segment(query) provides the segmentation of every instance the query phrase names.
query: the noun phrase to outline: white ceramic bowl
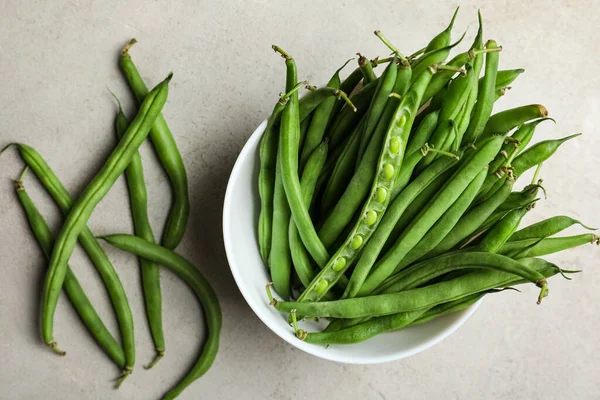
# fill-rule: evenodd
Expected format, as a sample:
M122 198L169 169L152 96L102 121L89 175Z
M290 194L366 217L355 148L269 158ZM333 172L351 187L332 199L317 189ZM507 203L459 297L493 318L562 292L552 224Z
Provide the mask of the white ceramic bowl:
M270 279L267 270L260 257L257 239L257 226L260 204L257 183L259 164L259 140L266 126L265 120L251 136L240 153L230 176L225 197L223 216L223 233L226 252L231 271L240 291L252 310L273 332L292 345L308 353L327 360L346 363L361 364L379 363L401 359L420 352L434 345L450 335L470 317L478 306L479 302L465 310L445 316L424 324L394 332L382 334L358 344L348 345L333 345L326 348L320 345L309 344L296 338L292 329L287 322L287 315L280 313L270 305L266 295L265 286ZM302 321L300 326L309 331L324 327L327 322Z

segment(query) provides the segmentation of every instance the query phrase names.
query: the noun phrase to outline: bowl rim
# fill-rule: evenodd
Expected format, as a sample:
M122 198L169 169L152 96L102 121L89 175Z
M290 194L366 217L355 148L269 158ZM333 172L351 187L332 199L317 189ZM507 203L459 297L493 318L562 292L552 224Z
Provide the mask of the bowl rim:
M243 280L238 266L234 258L229 254L234 254L233 245L229 239L231 236L229 228L230 224L230 212L233 202L232 188L241 170L243 162L250 154L253 142L257 142L257 151L260 144L260 139L266 127L268 119L264 119L246 141L236 160L229 177L224 198L222 224L224 246L229 267L237 287L245 301L255 314L272 332L291 345L307 353L325 360L349 364L375 364L394 361L406 358L421 352L433 346L442 341L452 334L470 318L480 305L483 299L481 299L461 312L461 314L456 316L454 321L431 338L407 350L392 352L385 356L343 357L334 354L325 352L319 346L300 341L288 331L283 331L280 326L273 323L263 316L262 311L254 304Z

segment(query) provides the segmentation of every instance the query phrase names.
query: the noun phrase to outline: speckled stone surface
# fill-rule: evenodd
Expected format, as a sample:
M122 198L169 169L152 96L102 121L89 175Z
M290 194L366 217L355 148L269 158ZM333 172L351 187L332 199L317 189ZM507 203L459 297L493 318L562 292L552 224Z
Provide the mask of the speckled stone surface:
M541 307L534 304L536 288L525 287L522 294L510 292L489 297L469 321L440 345L405 360L374 366L341 365L317 359L292 348L269 331L250 310L239 293L229 271L222 244L221 213L225 186L236 156L255 127L266 117L284 84L284 65L269 47L275 42L294 54L302 77L322 84L341 63L359 51L371 57L387 52L371 32L379 28L407 53L421 47L446 24L456 4L430 0L401 2L379 1L197 1L193 2L72 0L63 2L4 0L0 6L0 144L21 140L38 148L73 194L78 194L115 145L112 124L116 106L105 87L115 90L131 113L132 99L116 63L121 46L133 36L140 40L132 52L144 78L153 83L174 71L170 97L164 113L182 151L189 176L193 209L187 234L179 250L195 263L214 285L222 304L224 319L221 350L211 371L182 394L182 399L545 399L600 399L599 249L588 246L549 258L564 267L585 269L570 282L555 277L550 283L550 295ZM0 354L0 399L155 399L184 373L196 357L203 331L199 308L191 292L172 274L162 271L167 356L150 372L141 368L154 354L145 319L137 262L133 257L107 247L107 251L125 285L136 321L137 369L118 392L110 386L118 371L92 341L63 297L56 313L56 336L69 355L61 359L45 349L39 338L39 297L45 264L18 207L11 182L23 165L12 150L0 156ZM527 69L496 109L543 102L558 123L540 125L537 140L583 131L581 139L566 144L541 171L549 197L525 218L529 223L556 214L568 214L593 225L600 225L597 201L600 194L596 158L600 145L600 74L595 31L600 24L596 1L518 0L487 2L462 1L454 36L468 27L465 49L476 31L476 7L482 7L486 39L495 39L503 46L500 67ZM98 234L131 230L124 180L120 180L95 212L88 225ZM170 201L167 182L147 144L142 147L151 204L151 221L156 228L162 226ZM116 324L103 288L83 252L78 248L71 263L110 329L116 333ZM25 184L54 229L60 221L56 208L31 175Z

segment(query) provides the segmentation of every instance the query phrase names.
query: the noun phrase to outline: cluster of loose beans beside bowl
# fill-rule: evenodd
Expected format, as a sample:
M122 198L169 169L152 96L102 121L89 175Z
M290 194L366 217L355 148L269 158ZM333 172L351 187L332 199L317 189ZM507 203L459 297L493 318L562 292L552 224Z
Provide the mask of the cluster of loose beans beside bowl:
M299 100L298 91L307 83L298 81L295 59L279 47L272 46L286 61L286 89L273 109L260 143L260 170L258 179L261 207L258 224L258 248L273 281L267 284L267 296L273 306L288 316L298 339L317 344L354 344L382 333L402 329L469 307L485 296L525 282L539 286L538 304L548 293L548 277L559 274L566 279L576 271L563 269L539 257L600 240L594 233L554 237L573 225L587 226L568 216L556 216L520 229L520 222L546 192L539 177L541 166L573 135L528 146L539 124L550 120L546 108L535 103L492 114L493 106L524 70L498 70L502 47L492 40L484 43L481 16L478 33L470 48L446 62L448 55L463 39L450 43L456 11L448 27L417 52L406 57L379 30L374 33L392 53L389 57L370 60L359 54L358 67L343 80L338 69L324 88L307 87L310 91ZM309 332L298 327L299 320L309 318L329 318L329 325L321 332ZM519 191L514 184L528 170L535 170L533 180Z
M165 341L163 331L159 265L171 270L191 288L202 305L208 333L198 360L185 377L164 395L163 399L173 399L211 367L218 350L222 318L218 299L211 286L194 265L173 251L179 244L184 236L190 210L186 172L179 150L161 111L167 99L170 75L149 92L128 51L136 40L132 40L122 52L120 64L131 90L139 105L135 118L130 121L123 111L119 102L115 125L118 142L100 170L89 182L78 197L72 196L38 151L26 144L13 143L3 148L16 147L26 166L19 179L15 180L17 196L34 235L49 263L42 296L42 336L45 344L61 356L66 353L59 349L54 338L53 320L59 296L63 289L78 315L97 343L122 372L116 383L116 388L132 373L135 362L134 324L127 297L118 275L98 242L98 238L120 249L136 254L139 258L147 319L156 352L155 359L144 368L151 368L165 354ZM141 156L137 150L148 136L160 163L169 178L172 191L172 204L160 241L156 241L148 219L148 203ZM135 235L118 234L96 237L87 226L87 222L96 207L123 173L126 177ZM102 321L68 263L77 241L81 244L95 267L105 286L117 318L121 342L116 339ZM36 176L64 215L64 222L56 238L25 189L24 178L28 169Z

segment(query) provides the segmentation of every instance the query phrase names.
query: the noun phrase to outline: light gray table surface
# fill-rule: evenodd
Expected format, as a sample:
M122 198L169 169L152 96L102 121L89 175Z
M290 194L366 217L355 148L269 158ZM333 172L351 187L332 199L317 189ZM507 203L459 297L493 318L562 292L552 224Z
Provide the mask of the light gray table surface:
M178 142L188 171L193 209L187 234L178 250L195 263L215 287L221 301L224 317L220 352L212 369L182 394L181 399L589 399L600 399L599 248L587 246L548 258L565 268L584 268L571 282L555 277L550 283L550 295L541 307L534 304L536 287L525 287L522 294L511 292L489 297L466 324L440 344L408 359L379 365L343 365L318 359L291 347L265 327L245 303L230 274L222 243L221 218L225 186L236 157L254 128L268 115L285 80L282 60L269 47L275 42L297 58L300 76L318 84L326 81L336 67L359 51L371 57L388 53L372 32L379 28L407 53L420 48L447 24L456 2L424 1L178 1L4 1L0 3L0 145L17 140L37 147L73 194L78 194L113 148L115 104L106 87L117 93L131 114L134 103L117 63L120 49L132 36L140 40L132 52L144 78L154 84L172 70L175 74L164 113ZM154 354L146 323L137 262L133 256L105 247L126 288L136 321L137 369L118 392L110 384L119 372L95 345L63 297L55 318L56 336L69 353L62 359L41 346L38 318L41 286L46 264L27 227L10 182L24 166L13 149L0 156L0 391L0 399L156 399L184 373L197 356L204 329L195 297L179 279L163 270L162 277L167 356L150 372L141 368ZM573 216L592 225L600 225L598 164L600 112L600 59L596 35L600 20L596 1L513 0L489 2L462 1L453 36L468 28L465 49L476 32L476 7L482 7L486 39L494 39L504 46L500 59L501 68L526 68L509 93L497 103L497 111L526 103L543 103L558 123L540 125L537 140L584 131L583 137L564 145L540 172L549 195L525 219L530 223L559 213ZM95 211L88 225L97 233L130 232L131 224L124 182L121 178ZM148 145L142 147L154 227L161 227L170 203L168 184ZM71 263L110 329L116 333L116 324L103 288L81 250L77 249ZM61 223L57 209L31 175L25 180L29 191L55 230Z

